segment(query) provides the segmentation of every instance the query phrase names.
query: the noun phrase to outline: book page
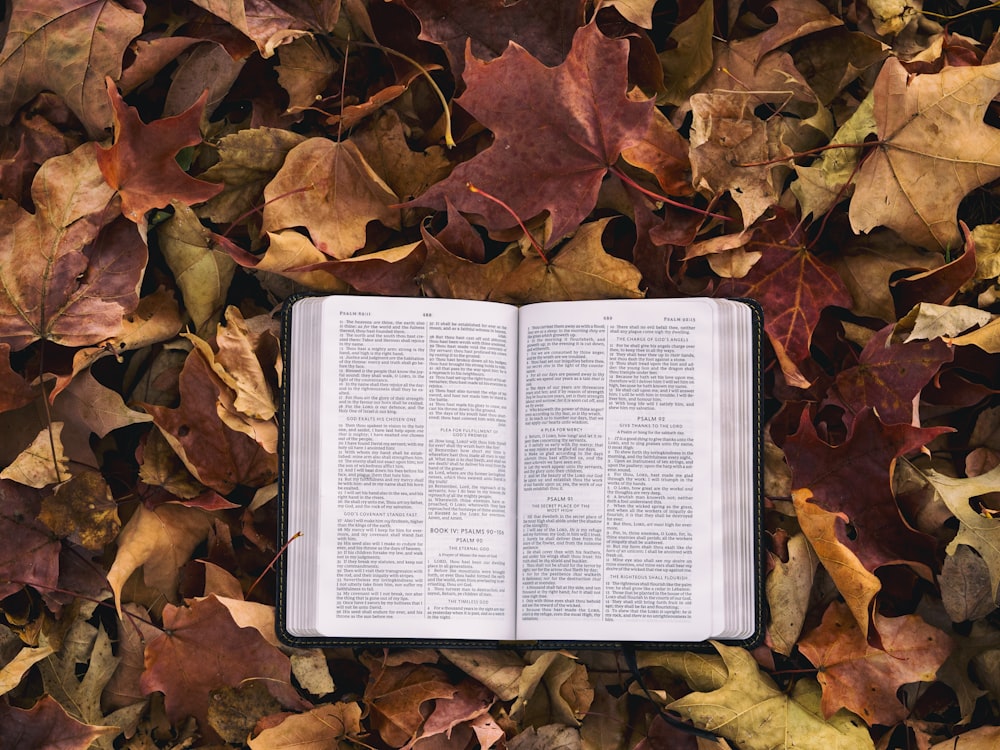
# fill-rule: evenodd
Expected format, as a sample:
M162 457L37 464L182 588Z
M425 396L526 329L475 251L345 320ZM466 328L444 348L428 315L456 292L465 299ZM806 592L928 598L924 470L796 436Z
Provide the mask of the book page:
M712 635L712 583L711 526L713 491L711 415L713 371L713 307L704 300L624 300L541 304L522 307L520 330L520 421L518 638L528 639L633 640L699 640Z
M321 408L323 440L317 629L325 635L367 638L512 638L515 594L516 307L464 301L331 297L324 308L324 387Z

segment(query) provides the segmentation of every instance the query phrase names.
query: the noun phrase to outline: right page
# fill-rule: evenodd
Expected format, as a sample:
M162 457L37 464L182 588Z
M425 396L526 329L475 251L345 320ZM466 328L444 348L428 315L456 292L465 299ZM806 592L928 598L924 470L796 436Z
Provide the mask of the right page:
M718 301L696 299L626 300L535 304L521 308L519 336L518 638L531 640L640 641L701 641L726 630L719 602L722 559L713 553L722 542L723 497L719 486L720 454L712 425L719 425L718 362L722 354L714 344Z

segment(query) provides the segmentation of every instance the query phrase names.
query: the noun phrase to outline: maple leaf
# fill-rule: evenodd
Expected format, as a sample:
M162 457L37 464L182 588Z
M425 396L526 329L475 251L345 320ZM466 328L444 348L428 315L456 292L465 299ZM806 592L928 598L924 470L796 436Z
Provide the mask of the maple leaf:
M206 719L211 691L224 687L235 687L249 680L261 680L276 699L287 708L308 709L310 705L302 700L292 686L289 659L252 627L239 627L217 597L210 596L183 607L166 604L162 615L164 632L146 644L145 670L140 680L143 693L162 692L168 717L176 723L190 716L196 717L200 730L210 736L213 732Z
M896 459L921 447L938 435L950 432L951 428L915 428L906 424L884 425L871 408L865 407L855 418L843 443L834 447L818 438L807 411L803 412L798 431L786 440L782 447L792 471L792 485L795 490L808 490L814 505L827 512L840 515L833 524L836 542L859 560L867 571L873 572L881 566L905 564L924 577L931 579L935 545L933 539L912 529L903 518L892 494L891 477ZM839 567L817 550L835 582L850 571ZM867 635L867 620L856 597L851 597L859 624ZM849 579L845 598L855 587Z
M399 210L391 207L398 201L395 194L374 171L356 146L350 141L337 142L317 137L302 142L289 151L280 170L264 191L265 202L262 231L273 232L296 227L305 227L314 245L325 255L339 259L348 258L365 245L367 223L377 220L389 227L399 227Z
M132 224L116 219L112 193L101 177L92 146L85 144L67 155L47 160L31 183L36 212L32 215L16 207L0 213L0 311L0 338L16 351L41 338L68 346L85 346L102 340L119 331L123 316L135 308L147 254L143 240Z
M21 709L0 701L0 746L15 748L44 748L48 750L87 750L95 740L110 733L117 733L117 728L84 724L71 717L52 697L45 695L30 709Z
M467 190L469 184L507 203L517 215L526 220L548 210L552 217L551 241L557 241L577 227L594 207L601 182L623 150L643 140L651 124L653 101L631 101L627 96L628 41L606 38L593 22L577 31L570 53L561 65L549 69L517 44L511 44L499 58L486 63L471 56L467 57L465 78L468 88L456 102L494 133L493 145L457 167L452 173L409 204L444 210L449 199L458 210L480 216L490 230L508 229L518 225L508 212L497 204ZM547 105L525 108L526 101L544 101Z
M887 59L873 88L875 118L879 140L873 152L860 168L848 215L855 231L867 232L878 225L890 227L910 243L930 248L955 248L962 244L955 217L960 201L974 189L1000 177L1000 130L983 123L986 108L1000 89L1000 64L971 67L947 67L939 73L911 76L896 58Z
M791 384L803 387L809 384L797 366L808 358L812 334L824 309L830 305L850 308L851 299L840 277L808 249L801 229L790 214L780 210L774 219L763 223L754 230L753 237L746 245L747 250L763 252L761 258L743 278L722 280L716 288L716 296L750 297L759 301L764 310L765 328L786 378Z
M830 389L830 401L843 406L850 415L867 406L874 408L882 422L887 424L912 422L915 415L914 399L942 366L953 359L953 350L941 340L905 343L890 342L895 326L889 325L873 335L862 351L857 365L840 371Z
M479 60L489 60L501 55L512 41L546 65L555 66L562 63L570 49L575 31L584 23L585 3L580 0L522 0L512 3L501 0L401 0L420 20L421 29L420 38L443 45L456 76L462 76L467 48Z
M111 122L111 112L107 99L102 96L105 77L118 78L122 69L122 59L128 43L142 32L144 3L129 0L120 3L105 0L19 0L11 4L4 45L0 53L0 122L8 124L16 110L42 91L52 91L59 95L85 126L91 137L99 137Z
M937 671L952 651L952 640L940 630L926 623L917 614L898 617L884 617L876 613L872 618L881 638L882 648L871 647L846 606L838 602L832 602L824 614L822 623L799 641L799 649L819 670L818 679L823 688L822 709L828 717L843 707L861 716L869 724L894 724L906 718L909 710L896 698L896 691L904 682L933 681Z
M181 149L202 143L200 124L207 96L207 91L183 113L144 125L135 108L126 105L109 77L106 82L107 94L111 101L114 115L114 143L106 148L95 145L98 164L107 184L121 195L123 215L139 225L148 210L166 206L174 199L188 205L205 201L222 191L223 186L193 178L184 172L174 158Z
M583 224L568 242L562 247L551 261L545 262L535 254L522 261L492 292L491 299L496 301L520 303L552 301L615 298L638 298L644 296L639 288L641 273L631 264L606 252L602 244L602 236L611 218Z

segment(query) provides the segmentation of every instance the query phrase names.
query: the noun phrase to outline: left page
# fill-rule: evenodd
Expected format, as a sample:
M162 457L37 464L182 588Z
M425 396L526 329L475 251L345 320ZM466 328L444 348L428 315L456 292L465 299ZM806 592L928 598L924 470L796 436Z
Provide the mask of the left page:
M516 539L516 307L482 302L340 296L324 298L316 348L320 348L321 386L316 411L320 422L317 475L319 518L315 529L302 529L316 546L316 634L337 638L448 638L511 639L514 630ZM301 362L293 351L293 367Z

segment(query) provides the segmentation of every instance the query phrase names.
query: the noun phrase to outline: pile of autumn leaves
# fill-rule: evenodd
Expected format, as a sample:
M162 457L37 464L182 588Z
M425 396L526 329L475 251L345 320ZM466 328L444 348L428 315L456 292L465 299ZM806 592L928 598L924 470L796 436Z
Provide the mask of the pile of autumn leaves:
M246 742L256 750L291 746L657 748L706 746L657 715L662 706L742 747L954 746L985 747L997 738L1000 650L995 594L1000 583L1000 445L998 288L1000 241L990 183L1000 178L1000 131L991 125L1000 84L999 45L952 34L908 4L848 2L839 17L815 0L740 4L691 1L666 9L647 0L377 3L291 0L157 4L98 2L49 9L14 0L0 58L0 295L0 611L0 746L139 748ZM278 394L283 371L274 310L289 293L300 289L514 301L695 294L747 296L762 302L770 348L766 374L767 644L752 653L720 644L713 653L640 653L647 690L632 680L615 652L289 650L275 641L269 565L285 542L274 538Z

